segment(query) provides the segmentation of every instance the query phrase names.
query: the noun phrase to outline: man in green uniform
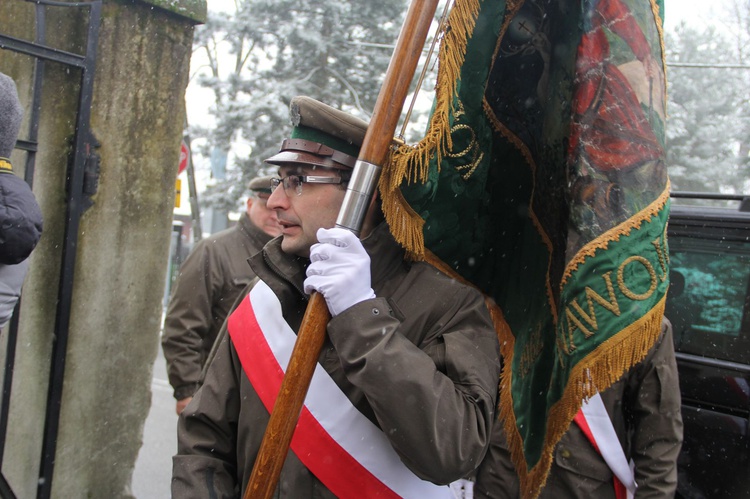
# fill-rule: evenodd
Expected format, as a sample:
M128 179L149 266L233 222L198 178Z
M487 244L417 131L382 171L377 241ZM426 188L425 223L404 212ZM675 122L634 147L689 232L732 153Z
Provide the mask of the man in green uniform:
M172 489L173 497L237 497L247 486L290 349L306 308L309 293L315 289L323 295L333 316L327 326L327 335L278 485L278 498L387 497L453 497L447 485L474 470L486 452L495 408L499 373L499 345L481 293L446 276L426 262L405 262L403 249L393 239L379 209L370 210L359 238L334 226L367 125L360 120L306 97L295 98L291 104L293 132L278 154L266 161L280 167L268 205L277 212L283 232L250 261L259 279L226 320L227 334L218 346L201 388L181 415L178 427L179 450L174 459Z
M168 305L162 337L162 347L167 363L169 381L174 389L177 415L188 404L199 385L202 369L219 331L232 306L242 291L255 276L247 261L250 256L258 252L271 238L280 234L281 228L277 221L275 211L268 209L266 205L270 192L270 177L257 177L247 185L251 193L247 200L246 209L235 226L215 234L198 242L182 266Z

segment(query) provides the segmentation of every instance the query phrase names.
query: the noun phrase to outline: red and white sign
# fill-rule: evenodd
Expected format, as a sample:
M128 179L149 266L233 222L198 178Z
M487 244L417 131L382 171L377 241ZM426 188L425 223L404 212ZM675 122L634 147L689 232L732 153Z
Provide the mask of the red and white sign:
M188 164L190 153L187 145L184 139L181 143L179 162L178 171L178 176L186 169Z

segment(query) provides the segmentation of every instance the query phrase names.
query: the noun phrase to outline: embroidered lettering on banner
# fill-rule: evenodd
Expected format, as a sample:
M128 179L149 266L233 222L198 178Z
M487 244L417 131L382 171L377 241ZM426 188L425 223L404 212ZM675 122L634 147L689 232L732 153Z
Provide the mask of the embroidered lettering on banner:
M659 262L662 272L659 278L663 283L667 278L668 274L667 270L667 266L669 263L669 256L667 242L666 229L665 225L665 230L663 234L652 242L657 252L659 258Z
M558 328L556 341L560 365L564 366L567 362L566 356L570 356L579 346L598 332L603 318L614 316L619 318L622 310L628 310L623 301L643 301L652 298L660 282L665 282L668 276L668 267L669 259L665 232L652 242L654 253L648 255L652 260L641 255L631 255L621 261L616 270L614 284L612 278L613 270L601 275L602 287L597 286L598 290L606 289L606 296L586 285L581 296L574 299L565 307L563 323ZM648 287L643 290L645 282L648 282Z
M455 169L460 173L463 180L468 180L472 175L484 157L484 153L482 152L476 139L476 134L470 126L465 124L456 124L450 128L451 135L455 135L457 132L467 130L470 135L469 144L461 151L453 153L446 153L446 156L452 158L461 158L467 156L469 161L467 164L455 166ZM454 117L457 120L465 114L463 104L459 102L457 111L455 112Z
M618 269L618 287L622 294L634 301L642 301L648 299L656 289L658 283L655 270L651 263L646 258L636 255L630 257L623 262ZM632 263L637 262L643 265L650 277L650 288L644 293L639 294L632 291L626 284L624 278L624 271L628 264Z

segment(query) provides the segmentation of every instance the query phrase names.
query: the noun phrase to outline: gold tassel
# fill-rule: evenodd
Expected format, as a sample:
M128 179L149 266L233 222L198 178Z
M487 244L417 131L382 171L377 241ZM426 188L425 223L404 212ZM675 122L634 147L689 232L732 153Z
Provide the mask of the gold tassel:
M403 196L399 188L390 188L390 171L385 169L379 180L379 186L385 218L392 235L406 250L406 259L412 261L419 261L424 259L424 245L423 230L424 220L412 209Z
M465 56L467 43L473 32L480 5L480 0L456 0L450 13L439 51L439 65L436 88L436 103L426 136L415 146L404 145L397 148L393 153L389 167L384 172L379 182L380 191L383 202L383 211L394 238L406 249L408 258L419 260L424 258L423 220L407 203L400 191L400 187L405 180L409 183L426 182L429 175L430 160L434 157L438 166L443 155L452 148L452 140L450 134L450 115L453 111L453 99Z

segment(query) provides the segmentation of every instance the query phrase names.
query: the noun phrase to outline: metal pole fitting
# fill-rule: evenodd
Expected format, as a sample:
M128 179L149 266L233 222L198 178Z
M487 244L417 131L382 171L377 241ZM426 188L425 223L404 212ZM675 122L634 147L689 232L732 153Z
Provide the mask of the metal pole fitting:
M345 196L335 226L349 230L358 236L362 227L364 219L377 186L381 171L381 167L377 165L361 160L357 160L354 167L351 179L349 181Z

